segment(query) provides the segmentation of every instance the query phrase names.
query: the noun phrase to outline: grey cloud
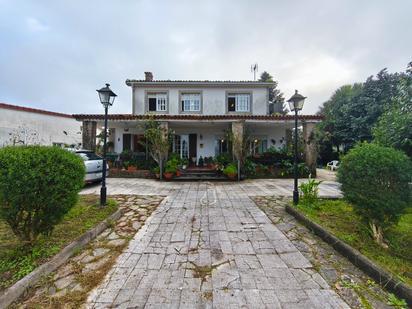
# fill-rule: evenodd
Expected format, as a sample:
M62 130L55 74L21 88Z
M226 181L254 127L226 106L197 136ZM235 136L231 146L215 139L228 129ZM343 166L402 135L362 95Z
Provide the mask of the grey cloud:
M304 113L312 113L342 84L360 81L386 67L391 71L403 70L411 59L412 43L408 15L412 8L411 1L307 1L152 1L22 1L0 0L2 22L0 28L1 47L0 52L0 101L72 113L102 112L95 91L108 81L119 96L111 112L131 112L131 90L124 84L125 78L141 78L145 70L153 71L155 78L168 79L251 79L250 64L258 61L261 71L266 70L273 74L287 98L296 88L309 97ZM33 29L28 29L28 19Z

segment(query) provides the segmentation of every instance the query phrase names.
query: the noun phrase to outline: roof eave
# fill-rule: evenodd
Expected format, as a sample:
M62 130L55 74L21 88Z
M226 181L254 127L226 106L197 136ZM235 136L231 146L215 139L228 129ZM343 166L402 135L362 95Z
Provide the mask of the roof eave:
M144 115L122 114L109 114L109 121L144 121L148 119L153 119L162 121L231 121L242 120L265 121L294 121L294 115L166 115ZM73 117L79 121L104 121L104 114L74 114ZM309 122L319 122L323 120L323 115L300 115L298 120Z
M274 86L276 82L266 82L244 81L165 81L160 80L158 81L151 81L133 80L127 79L125 82L127 86L186 86L227 86L234 87L232 86L253 87L263 87L265 88Z

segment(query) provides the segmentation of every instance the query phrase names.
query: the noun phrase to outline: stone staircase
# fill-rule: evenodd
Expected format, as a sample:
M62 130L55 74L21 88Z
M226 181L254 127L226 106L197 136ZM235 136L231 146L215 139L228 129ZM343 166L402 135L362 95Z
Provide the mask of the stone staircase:
M202 168L198 168L192 167L181 171L181 176L177 177L176 175L173 179L173 180L184 181L207 181L212 180L217 181L228 180L226 176L219 174L214 170Z

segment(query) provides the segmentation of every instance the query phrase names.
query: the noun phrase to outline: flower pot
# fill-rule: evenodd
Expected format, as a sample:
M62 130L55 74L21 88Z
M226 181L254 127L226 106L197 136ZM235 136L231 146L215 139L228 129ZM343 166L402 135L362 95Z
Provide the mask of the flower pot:
M164 176L166 180L168 180L172 179L174 174L172 173L168 173L166 172L162 175Z
M179 170L176 171L176 176L179 177L181 176L181 171Z
M231 180L236 180L237 178L237 174L227 174L227 177Z
M135 166L129 166L127 170L131 172L137 171L137 167Z
M160 179L160 173L156 173L155 175L157 179Z

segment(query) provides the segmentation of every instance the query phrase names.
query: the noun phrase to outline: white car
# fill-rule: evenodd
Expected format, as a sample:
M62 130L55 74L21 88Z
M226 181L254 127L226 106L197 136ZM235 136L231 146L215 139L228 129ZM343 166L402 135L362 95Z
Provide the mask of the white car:
M75 153L80 156L83 160L85 165L86 170L85 181L86 183L99 182L102 180L103 170L103 158L96 154L92 151L84 150L76 150ZM106 178L109 174L109 167L110 166L106 165Z

